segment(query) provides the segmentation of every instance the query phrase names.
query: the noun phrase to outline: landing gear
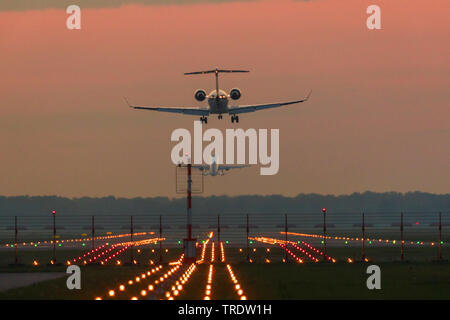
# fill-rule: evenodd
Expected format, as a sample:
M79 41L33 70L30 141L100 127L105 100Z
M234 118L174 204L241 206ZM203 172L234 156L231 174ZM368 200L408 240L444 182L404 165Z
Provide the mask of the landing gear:
M234 122L239 123L239 116L235 115L231 116L231 122L234 123Z
M218 116L219 121L220 120L224 117L220 114L219 116Z
M200 119L201 123L203 123L207 124L207 117L202 116Z

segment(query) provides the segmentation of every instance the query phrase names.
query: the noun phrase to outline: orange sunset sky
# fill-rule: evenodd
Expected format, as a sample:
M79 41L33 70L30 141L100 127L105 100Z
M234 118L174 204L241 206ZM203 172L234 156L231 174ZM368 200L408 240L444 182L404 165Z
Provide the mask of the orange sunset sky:
M178 106L203 106L192 98L196 89L213 90L214 77L185 77L182 73L216 67L250 69L250 74L223 75L220 86L227 90L237 86L244 92L240 104L261 103L303 98L312 88L314 94L307 103L242 115L237 127L227 116L221 121L211 117L207 128L280 128L280 170L276 176L259 176L259 166L232 172L224 177L205 177L205 195L276 194L294 196L300 193L342 194L367 191L422 191L448 194L450 189L450 4L448 0L339 0L169 1L77 1L55 0L31 1L18 0L0 2L0 195L123 196L175 196L175 170L170 158L172 131L177 128L193 129L195 117L131 110L123 102L124 95L134 104ZM70 4L79 4L82 10L82 30L67 30L65 8ZM366 27L366 7L377 3L382 9L382 30L369 31Z

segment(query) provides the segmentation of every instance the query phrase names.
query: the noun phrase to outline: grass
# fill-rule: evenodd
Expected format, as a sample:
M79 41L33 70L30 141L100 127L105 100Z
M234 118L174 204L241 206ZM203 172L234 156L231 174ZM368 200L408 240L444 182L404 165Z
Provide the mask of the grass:
M357 263L353 264L341 263L331 264L313 263L297 264L290 263L254 264L236 264L231 266L246 296L250 299L388 299L450 299L450 265L446 263L439 264L413 263L387 263L379 264L381 271L381 290L368 290L366 284L367 276L366 271L368 264ZM224 265L215 265L213 278L212 299L238 299L236 292L233 288L229 275ZM203 299L205 290L208 271L208 265L202 265L185 290L180 299Z
M366 286L366 280L368 276L366 272L367 264L348 264L344 263L330 264L310 264L277 263L273 264L235 264L231 266L248 299L450 299L450 264L396 263L389 263L379 264L381 271L381 290L368 290ZM108 289L117 289L119 284L123 284L149 269L148 267L82 267L82 290L67 290L65 278L47 281L22 288L13 289L0 293L0 299L92 299L98 296L105 297ZM214 299L238 299L237 295L224 264L215 264L211 297ZM209 264L203 264L195 271L178 299L203 299L206 286ZM139 296L139 291L161 275L157 274L117 298L128 299L134 295Z
M390 263L379 264L381 271L381 290L368 290L366 286L366 280L368 276L366 272L367 264L354 264L338 263L336 264L307 264L301 265L285 264L261 265L254 264L250 265L241 265L235 268L249 297L260 299L273 299L276 292L276 299L450 299L450 264Z
M246 263L246 248L226 248L226 261L230 264L248 299L450 299L450 264L446 262L437 263L432 261L436 255L436 248L409 248L404 254L409 261L399 262L399 248L368 248L367 254L371 260L369 264L355 263L351 264L345 263L345 257L360 257L360 249L356 247L330 247L328 253L340 258L340 262L334 264L314 263L281 263L284 253L278 248L251 247L249 254L254 263ZM25 287L13 289L0 293L0 299L92 299L98 296L105 297L109 289L117 290L118 286L154 267L148 265L151 259L158 265L159 254L156 249L153 253L152 247L134 251L134 258L140 262L140 266L81 266L82 290L68 290L66 286L66 278L51 280ZM11 261L11 252L0 252L0 272L43 272L56 271L65 272L66 266L48 266L43 262L51 259L51 251L28 251L22 250L20 258L27 265L14 267L8 266ZM209 267L210 250L208 245L205 263L200 265L185 285L179 297L181 299L204 299ZM215 263L211 298L216 299L237 299L238 297L224 263ZM366 286L366 267L372 263L381 266L381 290L368 290ZM121 294L117 298L128 299L161 276L160 272L127 289L125 294ZM59 262L83 252L78 250L57 250ZM178 248L163 252L164 262L175 260L182 251ZM37 253L42 263L39 267L32 267L31 263ZM128 261L130 257L129 252L122 257L122 261ZM161 298L165 292L160 292L156 295L149 298ZM272 263L263 263L267 257ZM416 261L409 257L414 257L422 261ZM392 261L384 258L392 256ZM164 272L170 268L165 265ZM219 258L219 250L215 254Z

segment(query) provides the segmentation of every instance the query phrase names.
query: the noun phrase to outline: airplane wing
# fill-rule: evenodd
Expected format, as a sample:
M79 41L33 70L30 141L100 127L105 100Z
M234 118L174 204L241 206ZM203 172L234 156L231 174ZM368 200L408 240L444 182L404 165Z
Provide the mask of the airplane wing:
M247 167L250 167L250 165L218 165L217 170L220 171L218 170L223 170L227 171L231 169L235 169Z
M201 170L201 171L205 170L209 170L210 167L207 165L192 165L192 168Z
M307 101L312 93L310 92L307 97L301 100L292 101L275 103L270 104L248 105L242 106L230 107L229 112L229 114L233 115L243 113L253 112L265 109L275 108L293 104L301 103Z
M200 108L194 107L163 107L157 106L153 107L147 106L134 106L129 104L128 99L124 98L129 107L134 109L155 111L173 113L178 113L188 115L193 115L208 116L210 113L209 109Z
M163 112L174 113L178 113L188 115L193 115L208 116L211 112L207 109L196 108L190 107L183 108L161 107L154 107L134 106L129 106L134 109L147 110Z

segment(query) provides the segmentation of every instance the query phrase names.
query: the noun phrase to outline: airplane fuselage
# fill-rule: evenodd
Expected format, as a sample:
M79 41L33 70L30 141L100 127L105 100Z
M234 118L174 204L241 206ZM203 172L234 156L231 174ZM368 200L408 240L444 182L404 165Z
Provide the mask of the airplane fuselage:
M227 114L229 110L228 107L228 96L226 92L222 90L219 90L219 95L217 98L216 90L213 90L208 96L208 102L211 114Z
M214 159L211 165L211 170L210 172L211 176L216 176L218 173L217 168L217 164L215 160Z
M219 173L217 161L214 156L211 165L210 163L209 170L205 172L203 172L203 175L208 175L212 176L223 175L223 171L222 170L222 175L220 171Z

